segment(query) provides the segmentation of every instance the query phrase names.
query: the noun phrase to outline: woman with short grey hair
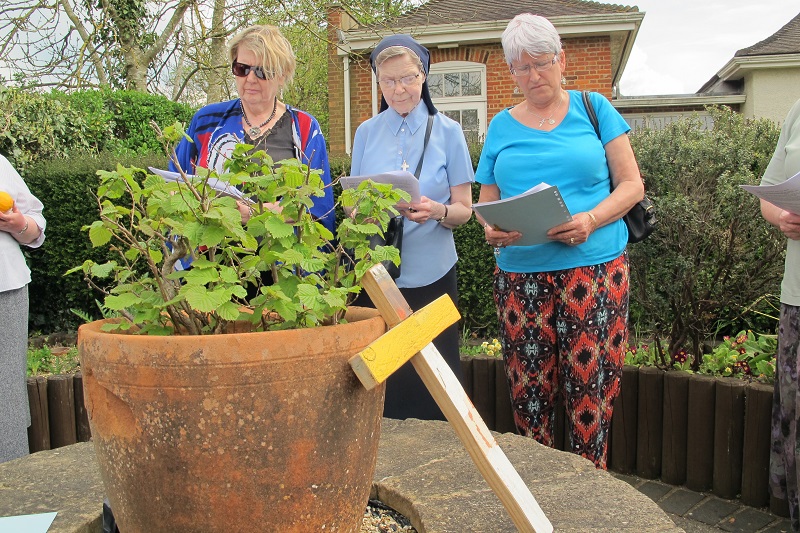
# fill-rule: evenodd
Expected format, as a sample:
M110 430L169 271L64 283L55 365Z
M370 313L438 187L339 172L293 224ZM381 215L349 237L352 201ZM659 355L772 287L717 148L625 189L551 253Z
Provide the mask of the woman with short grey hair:
M566 55L555 27L543 17L523 13L512 20L502 35L502 42L511 77L524 98L520 103L497 114L490 123L475 178L481 185L480 202L494 201L518 195L543 182L557 186L573 220L548 230L549 243L518 247L519 231L504 232L483 222L486 242L495 249L494 292L507 377L511 391L515 422L519 432L551 447L554 443L553 427L556 398L562 396L568 417L570 450L594 462L598 468L606 468L608 435L614 398L618 395L627 337L629 281L626 227L621 218L643 195L643 185L627 134L630 128L602 94L592 93L588 95L600 124L595 131L580 91L565 91Z

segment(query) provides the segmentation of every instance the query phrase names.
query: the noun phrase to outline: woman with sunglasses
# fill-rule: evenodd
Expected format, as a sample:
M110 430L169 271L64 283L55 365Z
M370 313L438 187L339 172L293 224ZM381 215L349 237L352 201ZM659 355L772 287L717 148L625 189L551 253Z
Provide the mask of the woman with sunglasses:
M322 179L326 186L324 196L315 198L311 213L333 232L334 228L333 196L326 144L317 120L311 115L280 101L279 97L284 87L291 83L296 67L295 55L289 42L276 27L267 25L253 25L234 36L229 44L229 55L239 99L207 105L195 114L186 133L193 142L183 139L177 147L178 163L185 172L194 173L196 166L222 172L224 163L238 143L254 144L254 150L265 150L276 162L294 157L311 168L322 170ZM249 207L241 201L239 205L244 224L249 218ZM175 165L171 162L171 170L176 170Z
M486 243L495 248L494 292L507 377L518 431L552 447L556 396L563 398L569 425L569 450L594 462L598 468L606 468L608 434L614 399L619 391L622 366L627 343L628 287L627 229L621 218L645 193L627 133L631 129L603 95L588 94L600 124L596 134L579 91L564 90L565 54L555 27L544 17L523 13L511 20L500 39L511 78L524 97L520 103L497 114L490 123L475 178L481 184L480 201L493 201L523 193L542 182L557 186L573 219L548 231L550 242L531 246L514 246L521 233L500 231L484 223Z
M404 218L401 257L401 271L396 283L411 309L418 310L446 293L457 304L456 265L457 257L452 230L471 219L471 184L474 178L473 166L460 124L437 111L432 102L427 82L430 65L430 52L408 35L392 35L381 40L369 58L381 91L380 113L361 124L357 129L353 143L351 175L366 175L406 169L413 174L419 166L418 176L421 200L402 211ZM406 364L388 378L384 414L388 418L444 419L443 415L412 366ZM458 327L454 324L432 341L455 374L461 377ZM367 303L368 297L360 296L358 303Z

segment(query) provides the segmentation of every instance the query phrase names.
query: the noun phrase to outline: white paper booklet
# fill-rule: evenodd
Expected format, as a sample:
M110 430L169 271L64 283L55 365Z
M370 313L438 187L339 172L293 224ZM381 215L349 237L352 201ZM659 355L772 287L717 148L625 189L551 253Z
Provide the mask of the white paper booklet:
M218 191L229 196L245 201L247 200L238 189L217 178L209 178L207 182L209 186ZM182 181L180 173L163 170L152 167L148 167L151 172L162 177L166 182L177 181ZM187 175L190 180L199 179L201 178L199 176L191 175Z
M757 186L749 185L740 185L743 189L767 201L780 208L795 214L800 214L800 172L784 182L774 185L761 185Z
M505 231L518 231L523 234L520 239L514 242L511 246L525 246L552 242L547 236L547 231L554 227L570 221L572 217L561 196L557 186L552 186L545 183L540 184L519 195L494 201L473 204L473 209L487 222L496 228Z
M410 203L415 203L420 201L419 180L411 173L407 171L393 171L389 172L371 175L355 176L345 176L340 178L339 182L343 189L357 188L360 183L366 180L371 180L376 183L389 184L408 193L411 197Z

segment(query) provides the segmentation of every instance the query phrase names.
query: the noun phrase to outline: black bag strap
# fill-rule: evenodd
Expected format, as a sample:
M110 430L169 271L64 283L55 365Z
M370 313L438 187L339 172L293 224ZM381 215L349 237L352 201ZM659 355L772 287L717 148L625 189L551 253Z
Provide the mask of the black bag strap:
M602 141L600 132L599 127L599 122L595 111L589 95L589 91L584 90L582 93L583 102L587 112L589 119L592 124L596 134L598 138Z
M421 156L417 167L414 174L417 179L419 179L427 145L428 144L432 128L433 121L434 119L434 115L428 115L426 130L424 138L423 151Z

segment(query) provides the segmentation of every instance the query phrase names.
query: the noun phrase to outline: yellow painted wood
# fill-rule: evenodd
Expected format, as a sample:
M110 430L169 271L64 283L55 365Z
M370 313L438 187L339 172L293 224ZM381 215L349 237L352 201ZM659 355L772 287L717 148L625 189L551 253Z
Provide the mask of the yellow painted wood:
M459 320L460 314L448 295L443 295L430 304L412 314L361 352L352 357L349 362L364 386L369 390L381 383L427 345L448 327Z
M457 378L433 344L429 344L409 359L469 454L479 471L505 507L518 530L525 533L552 533L553 527L524 482L499 446L467 395ZM369 270L361 282L389 326L393 327L412 314L402 295L381 264Z

